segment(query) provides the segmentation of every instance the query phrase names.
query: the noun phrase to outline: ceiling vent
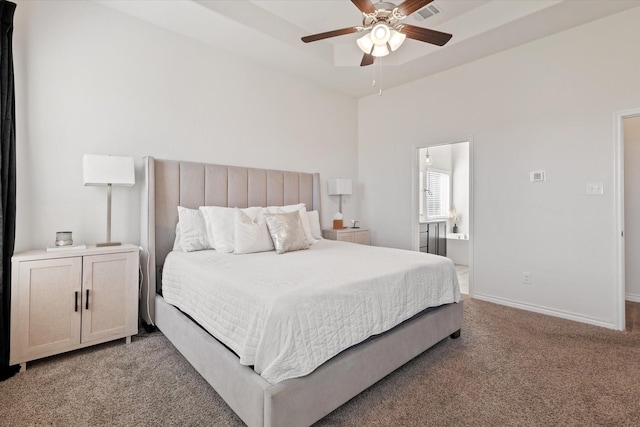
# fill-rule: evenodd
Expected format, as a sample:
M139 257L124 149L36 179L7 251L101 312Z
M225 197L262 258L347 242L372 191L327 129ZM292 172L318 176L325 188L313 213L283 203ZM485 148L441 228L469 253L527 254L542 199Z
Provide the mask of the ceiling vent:
M418 11L413 15L416 20L421 21L422 21L435 15L439 14L441 12L439 8L432 3Z

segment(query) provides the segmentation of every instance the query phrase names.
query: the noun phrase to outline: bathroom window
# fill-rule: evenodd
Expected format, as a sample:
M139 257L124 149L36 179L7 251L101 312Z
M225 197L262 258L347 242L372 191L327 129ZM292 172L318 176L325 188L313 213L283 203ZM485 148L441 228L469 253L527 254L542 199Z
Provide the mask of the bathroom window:
M434 169L427 169L425 176L426 180L425 185L424 197L425 209L427 219L448 219L450 206L450 172Z

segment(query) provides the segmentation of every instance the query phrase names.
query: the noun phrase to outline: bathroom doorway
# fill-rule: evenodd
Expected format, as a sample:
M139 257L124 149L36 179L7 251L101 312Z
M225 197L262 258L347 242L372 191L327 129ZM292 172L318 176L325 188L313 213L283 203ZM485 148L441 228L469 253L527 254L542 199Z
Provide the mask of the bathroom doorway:
M415 195L417 211L416 232L417 236L416 250L443 255L451 259L455 264L462 293L471 294L470 283L472 263L472 195L471 140L460 140L451 142L428 145L417 149L417 191Z
M621 114L619 126L619 151L623 158L618 166L622 169L619 173L622 179L620 183L622 188L619 208L623 219L621 228L624 232L620 234L622 254L621 261L622 291L624 302L624 324L620 325L620 329L632 331L640 326L640 267L637 260L640 255L640 228L635 220L640 214L640 187L638 183L640 179L640 121L640 109Z

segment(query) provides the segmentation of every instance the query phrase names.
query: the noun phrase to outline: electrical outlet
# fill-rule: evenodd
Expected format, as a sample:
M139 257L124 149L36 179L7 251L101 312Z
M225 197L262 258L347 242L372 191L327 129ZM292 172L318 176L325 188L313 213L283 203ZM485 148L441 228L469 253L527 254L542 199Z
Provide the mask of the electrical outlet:
M529 272L523 272L522 275L522 283L525 284L531 284L531 273Z
M603 195L603 182L591 182L586 184L586 194L589 195L594 195L599 196Z

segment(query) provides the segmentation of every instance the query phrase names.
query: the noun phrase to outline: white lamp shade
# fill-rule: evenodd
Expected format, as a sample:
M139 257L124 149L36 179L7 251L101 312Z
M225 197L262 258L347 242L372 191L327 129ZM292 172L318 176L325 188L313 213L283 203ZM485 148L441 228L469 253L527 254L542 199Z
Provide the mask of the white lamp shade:
M377 57L382 57L388 55L390 52L386 45L375 45L372 52L371 53L372 56Z
M384 45L388 42L391 37L391 29L384 23L377 23L372 29L370 33L371 39L375 45Z
M366 33L366 34L358 39L357 40L357 44L362 51L367 54L371 53L374 46L374 44L369 33Z
M83 182L84 186L102 186L110 184L116 186L131 186L135 184L135 177L134 162L134 158L102 155L84 155L83 160Z
M352 179L337 178L335 179L328 179L328 195L348 195L352 194Z
M395 30L391 30L391 36L389 42L388 42L390 47L392 51L396 50L402 45L406 38L406 35Z
M386 23L378 23L370 31L357 40L357 44L362 51L375 57L380 57L388 55L390 51L395 51L402 45L406 38L406 35L396 30L391 28Z

